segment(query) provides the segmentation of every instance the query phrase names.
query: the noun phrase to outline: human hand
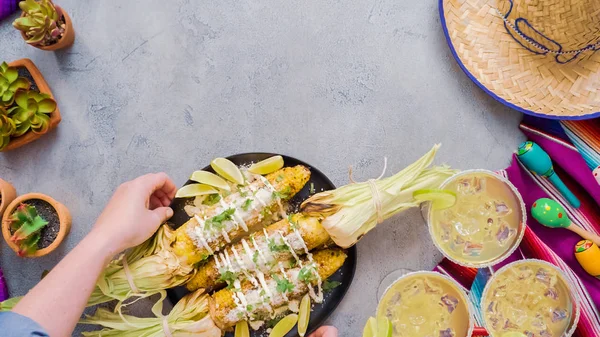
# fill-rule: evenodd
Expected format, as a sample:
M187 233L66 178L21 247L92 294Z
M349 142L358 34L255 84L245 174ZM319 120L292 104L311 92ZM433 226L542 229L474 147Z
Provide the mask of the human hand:
M333 326L322 326L315 331L315 332L308 336L309 337L338 337L338 329Z
M140 244L153 235L161 224L173 215L173 211L169 206L176 193L177 188L171 179L164 172L144 175L120 185L117 189L97 221L92 232L97 239L104 240L115 253Z

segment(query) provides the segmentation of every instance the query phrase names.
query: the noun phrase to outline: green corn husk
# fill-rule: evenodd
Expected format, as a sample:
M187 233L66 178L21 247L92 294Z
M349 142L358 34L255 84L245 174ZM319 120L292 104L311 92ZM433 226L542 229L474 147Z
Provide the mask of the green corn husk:
M194 336L213 337L221 337L221 330L217 328L208 314L208 296L201 291L197 291L187 295L178 302L167 316L162 316L163 302L167 293L161 291L161 297L151 310L156 317L144 318L139 318L117 312L112 312L102 308L98 309L93 316L84 319L79 322L85 324L101 325L105 328L99 331L83 332L83 336L90 337L95 336L109 337L113 336L126 337L161 337L165 336L163 319L165 320L172 337L190 337Z
M118 258L110 262L101 275L86 305L91 306L115 300L119 300L117 310L125 299L132 297L144 298L155 294L162 290L185 284L194 274L194 268L180 263L178 257L168 249L174 238L175 232L166 224L159 228L158 232L150 239L126 252ZM140 292L134 294L127 280L123 266L123 258L127 260L134 283ZM10 311L22 297L14 297L0 303L0 311Z
M301 210L306 215L324 217L322 224L337 245L344 248L350 247L359 241L361 237L374 228L378 222L378 217L373 201L373 195L369 182L350 184L331 191L326 191L314 195L302 203ZM440 145L436 144L428 153L412 164L401 171L390 177L374 181L380 194L382 219L386 219L407 209L417 206L421 203L413 198L413 192L422 189L436 189L448 178L458 172L446 166L436 166L429 168Z
M121 302L131 297L147 297L169 288L184 284L194 275L194 268L186 264L180 263L178 256L169 249L175 237L175 231L171 229L169 225L165 224L160 227L154 238L133 249L125 255L133 281L138 291L137 293L132 290L123 267L123 256L111 262L100 277L88 302L88 306L104 303L115 299Z

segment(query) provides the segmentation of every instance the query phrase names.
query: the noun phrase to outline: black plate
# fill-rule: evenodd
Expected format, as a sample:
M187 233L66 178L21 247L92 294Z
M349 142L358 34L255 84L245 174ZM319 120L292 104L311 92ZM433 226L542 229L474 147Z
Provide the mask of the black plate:
M313 309L311 313L307 335L323 324L330 314L334 311L345 295L353 279L357 260L357 251L355 247L352 247L346 251L348 256L343 266L333 275L327 280L341 282L340 286L325 294L323 303L313 305ZM331 181L319 170L297 159L288 156L282 155L286 167L299 165L303 165L310 168L311 173L311 177L306 185L291 201L291 205L298 205L303 201L309 197L309 192L310 184L313 183L314 187L317 192L334 189L336 188ZM270 153L245 153L231 156L227 158L237 165L246 165L255 162L277 155ZM190 218L183 209L186 203L186 199L175 199L171 205L174 211L174 215L170 221L176 228L182 225ZM170 300L173 304L177 303L182 297L189 293L185 287L178 287L167 290L168 296ZM251 336L255 337L268 335L263 328L257 331L251 330ZM285 336L288 337L298 337L296 327ZM214 171L209 165L202 169L214 173ZM185 185L196 182L188 180ZM229 333L225 336L233 336L233 333Z

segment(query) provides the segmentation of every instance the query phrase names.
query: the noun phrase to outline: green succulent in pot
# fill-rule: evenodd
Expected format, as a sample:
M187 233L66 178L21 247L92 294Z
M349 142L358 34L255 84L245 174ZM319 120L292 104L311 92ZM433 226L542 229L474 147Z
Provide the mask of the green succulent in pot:
M9 143L11 135L15 132L16 128L14 121L8 116L6 110L0 106L0 150L4 149Z
M8 220L13 234L10 240L19 246L18 256L25 256L33 254L38 248L38 242L41 236L40 232L49 222L39 216L35 208L22 202Z
M17 129L12 136L16 137L20 136L29 131L39 134L43 134L47 132L49 128L50 118L49 114L56 110L56 103L49 95L31 91L18 91L15 96L15 101L16 105L8 110L8 114L13 120Z
M18 76L18 71L16 68L8 66L7 62L3 62L0 66L0 105L9 106L13 103L15 94L18 90L23 89L28 90L31 84L28 79Z
M59 21L62 16L59 8L55 7L51 0L26 0L19 3L19 7L26 14L12 22L13 26L24 33L27 38L26 42L33 45L42 44L50 44L58 40L64 32L65 27Z

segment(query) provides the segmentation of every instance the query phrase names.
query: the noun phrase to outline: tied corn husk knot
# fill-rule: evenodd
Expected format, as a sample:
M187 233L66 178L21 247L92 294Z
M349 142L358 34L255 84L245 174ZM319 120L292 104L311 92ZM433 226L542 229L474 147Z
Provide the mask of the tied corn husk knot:
M176 304L167 316L162 316L163 302L166 296L165 292L161 291L161 297L151 309L155 317L140 318L124 314L120 311L113 312L100 307L94 315L85 318L79 323L98 325L104 327L101 331L83 332L83 336L89 337L94 336L112 337L116 336L123 337L161 337L165 336L180 337L200 336L205 337L221 337L221 330L217 328L208 313L208 295L204 294L202 289L184 297Z
M413 192L422 189L436 189L447 179L458 172L446 166L430 166L440 145L436 144L431 150L418 160L394 175L386 178L357 183L352 183L334 190L322 192L314 195L301 204L301 210L304 214L323 218L322 225L338 246L345 248L350 247L358 242L360 238L375 227L379 222L410 208L417 206L421 203L413 198ZM377 191L377 197L373 191L374 187ZM379 199L374 201L374 196Z
M166 289L181 285L187 282L194 274L193 266L182 263L179 258L170 248L175 238L175 232L166 223L159 228L155 236L141 245L134 248L109 264L97 282L96 286L88 302L88 306L95 305L117 299L120 305L126 299L134 296L141 298L147 297ZM127 268L123 268L125 261Z

